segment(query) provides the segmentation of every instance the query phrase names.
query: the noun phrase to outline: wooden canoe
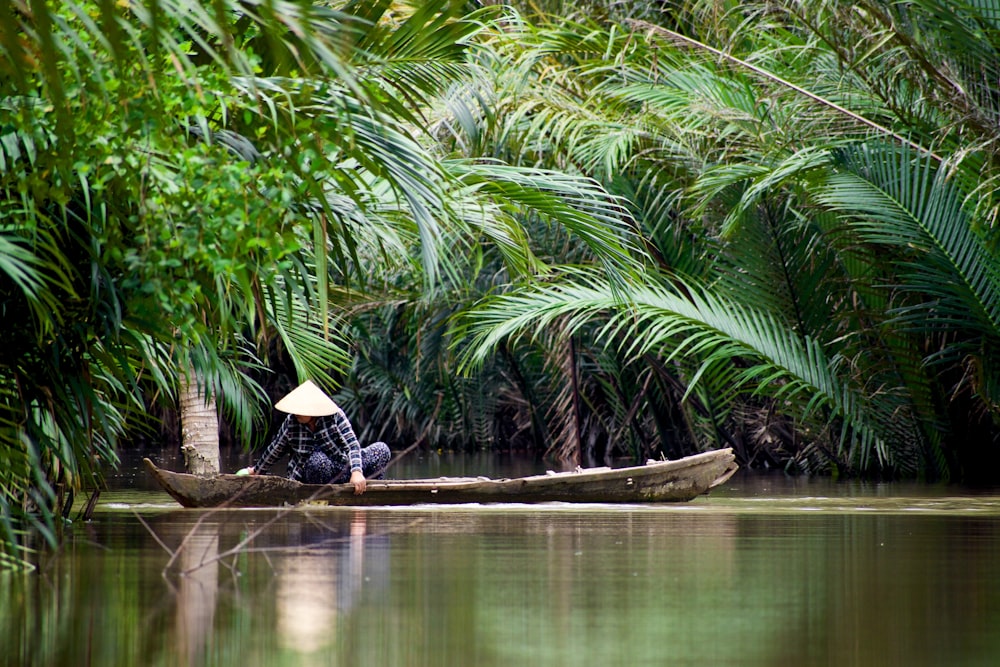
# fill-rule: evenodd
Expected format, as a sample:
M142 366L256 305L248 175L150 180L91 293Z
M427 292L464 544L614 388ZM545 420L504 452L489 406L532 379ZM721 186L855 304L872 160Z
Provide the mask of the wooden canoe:
M651 503L688 501L725 482L738 469L731 449L722 449L671 461L658 461L635 467L579 469L573 472L549 473L512 479L470 478L445 478L405 480L369 480L365 494L355 495L351 484L309 485L272 475L244 476L229 474L205 477L162 470L146 457L144 464L164 490L185 507L270 507L315 502L346 506L391 506L429 504L566 502L575 503Z

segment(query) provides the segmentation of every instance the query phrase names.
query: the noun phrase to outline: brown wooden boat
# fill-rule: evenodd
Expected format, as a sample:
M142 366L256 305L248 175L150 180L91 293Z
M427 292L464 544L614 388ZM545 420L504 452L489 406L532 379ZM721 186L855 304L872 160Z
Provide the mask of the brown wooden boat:
M309 485L272 475L244 476L229 474L205 477L159 469L149 458L143 459L147 468L164 490L185 507L271 507L313 502L347 506L390 506L426 504L563 502L572 503L655 503L688 501L727 481L738 468L731 449L722 449L670 461L649 461L646 465L622 468L593 468L507 479L445 477L432 479L397 480L368 480L366 494L355 495L351 484Z

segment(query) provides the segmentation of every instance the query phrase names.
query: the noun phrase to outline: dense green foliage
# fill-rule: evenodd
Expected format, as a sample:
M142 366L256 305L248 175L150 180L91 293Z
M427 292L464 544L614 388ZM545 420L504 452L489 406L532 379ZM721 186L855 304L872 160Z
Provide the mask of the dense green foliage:
M517 284L487 261L473 281L473 298L488 297L454 319L450 332L420 309L405 309L363 343L353 395L380 406L404 404L409 442L436 428L466 446L524 446L571 458L678 456L708 447L734 445L745 465L868 475L976 480L996 461L996 292L994 127L997 32L991 10L933 2L902 5L819 3L689 3L664 7L610 5L607 12L550 2L558 17L508 15L476 50L479 78L449 98L451 133L440 141L454 153L585 174L622 198L643 244L644 275L637 282L615 283L588 271L585 249L527 220L536 251L553 269L540 282ZM453 360L439 353L445 335L451 335ZM419 371L433 358L445 372ZM384 344L387 330L406 347Z
M0 8L0 204L2 208L0 290L6 324L0 390L4 397L0 493L5 543L15 545L28 524L54 541L65 492L95 485L102 465L114 462L121 438L149 424L146 415L156 402L171 403L181 374L189 374L221 403L246 444L271 407L256 379L273 357L291 361L296 375L326 380L349 365L341 324L353 305L410 302L443 282L457 283L477 246L492 244L515 275L534 264L511 212L548 206L547 218L606 252L608 266L627 271L630 261L622 233L608 225L618 206L598 186L576 176L458 161L443 162L419 142L421 115L457 80L468 76L467 41L483 27L474 14L456 19L445 1L401 11L385 2L319 7L306 2L257 7L236 2L192 3L65 2L55 6L14 2Z
M188 373L223 406L242 443L251 444L270 408L263 387L270 366L324 381L355 419L363 438L450 448L526 448L574 461L683 454L734 445L743 464L854 474L972 478L996 458L1000 288L995 247L1000 16L989 4L842 2L693 3L551 5L553 16L456 3L75 1L49 4L16 0L0 4L0 297L6 326L0 360L0 499L5 543L16 546L29 526L55 540L64 491L99 484L99 471L157 405L170 407L180 375Z
M510 57L497 71L519 70L521 85L504 89L496 134L520 159L577 168L626 198L650 256L642 285L610 293L602 279L568 270L562 279L493 297L465 319L476 360L486 358L498 341L522 333L543 341L557 331L574 336L573 356L601 360L579 376L597 379L589 403L600 402L609 441L643 432L621 416L644 419L662 452L734 443L746 463L849 473L972 479L989 471L997 457L997 273L995 215L998 23L997 12L986 5L795 2L787 3L687 3L598 22L583 18L518 23L494 42L495 51Z

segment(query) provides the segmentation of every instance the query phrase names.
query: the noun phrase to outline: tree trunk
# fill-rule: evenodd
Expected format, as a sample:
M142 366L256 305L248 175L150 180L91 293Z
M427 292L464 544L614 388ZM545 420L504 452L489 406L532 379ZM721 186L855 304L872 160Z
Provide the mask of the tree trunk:
M186 468L192 474L208 476L218 474L220 470L219 420L214 399L205 396L196 382L191 381L192 375L180 378L179 402L182 440L181 446Z
M565 381L554 404L552 421L559 426L552 443L545 456L553 456L557 461L570 466L580 466L583 461L583 453L581 427L581 416L582 412L575 346L572 335L567 335L558 353L556 361L561 368Z

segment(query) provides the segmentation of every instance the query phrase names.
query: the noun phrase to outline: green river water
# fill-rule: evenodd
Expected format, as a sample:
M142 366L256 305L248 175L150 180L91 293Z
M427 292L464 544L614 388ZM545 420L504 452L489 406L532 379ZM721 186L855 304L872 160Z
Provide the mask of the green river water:
M594 666L798 667L843 665L956 667L1000 665L1000 493L915 485L842 483L740 474L712 493L685 504L654 506L553 505L473 506L350 509L318 507L277 510L183 511L164 494L144 487L105 492L92 521L72 524L60 552L42 556L34 573L0 573L0 666L169 665L239 666L326 665L395 667Z

